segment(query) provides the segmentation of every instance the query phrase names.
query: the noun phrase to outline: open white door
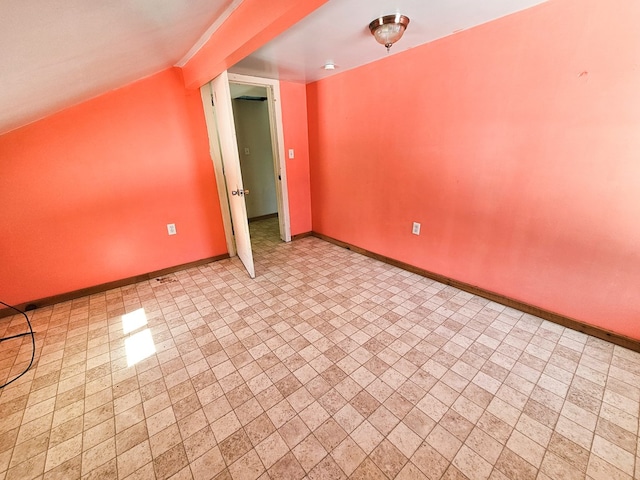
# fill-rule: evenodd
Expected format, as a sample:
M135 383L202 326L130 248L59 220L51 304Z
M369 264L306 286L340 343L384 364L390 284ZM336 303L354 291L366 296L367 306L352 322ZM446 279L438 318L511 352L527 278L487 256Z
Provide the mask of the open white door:
M244 195L248 193L244 189L242 179L233 114L228 76L227 71L225 71L211 82L212 91L214 98L214 110L225 178L238 257L240 258L251 278L255 278L255 271L252 252L246 207Z

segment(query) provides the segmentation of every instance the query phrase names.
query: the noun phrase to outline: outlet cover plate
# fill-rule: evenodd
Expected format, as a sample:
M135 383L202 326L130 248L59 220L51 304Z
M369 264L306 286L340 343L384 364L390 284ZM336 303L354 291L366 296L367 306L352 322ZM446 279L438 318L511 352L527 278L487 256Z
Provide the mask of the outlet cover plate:
M412 233L415 235L420 235L421 224L417 222L413 222Z
M176 235L177 233L175 224L167 224L167 227L168 235Z

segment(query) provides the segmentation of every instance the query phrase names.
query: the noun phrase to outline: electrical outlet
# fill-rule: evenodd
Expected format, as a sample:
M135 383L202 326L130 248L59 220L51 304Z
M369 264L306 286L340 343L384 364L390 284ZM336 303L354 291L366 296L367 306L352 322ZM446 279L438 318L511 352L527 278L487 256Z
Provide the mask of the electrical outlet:
M413 222L412 233L412 234L416 235L420 235L421 224L417 222Z
M167 227L168 235L176 235L177 233L175 224L167 224Z

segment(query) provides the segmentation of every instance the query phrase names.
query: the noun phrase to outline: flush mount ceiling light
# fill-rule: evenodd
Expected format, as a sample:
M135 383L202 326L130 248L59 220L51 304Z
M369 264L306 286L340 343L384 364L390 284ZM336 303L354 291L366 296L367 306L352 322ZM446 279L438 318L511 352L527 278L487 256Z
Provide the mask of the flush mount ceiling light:
M410 21L408 17L400 14L396 14L394 15L388 15L380 17L372 21L369 25L369 29L379 43L385 46L388 52L393 44L397 42L402 36Z
M327 62L322 68L325 70L334 70L338 67L332 62Z

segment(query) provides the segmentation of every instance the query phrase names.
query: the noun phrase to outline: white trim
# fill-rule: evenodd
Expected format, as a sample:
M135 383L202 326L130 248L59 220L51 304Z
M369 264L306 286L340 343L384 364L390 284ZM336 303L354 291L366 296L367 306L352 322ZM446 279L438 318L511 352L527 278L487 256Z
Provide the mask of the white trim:
M183 68L188 62L209 40L215 31L226 21L242 2L244 0L233 0L232 2L207 30L202 35L186 54L174 65Z
M210 155L213 163L218 194L228 252L231 257L236 256L236 249L231 218L228 196L218 136L214 112L212 105L212 91L210 82L200 88L210 148Z
M282 111L281 107L280 84L279 80L236 74L229 73L228 77L230 82L235 83L247 84L267 87L273 95L273 102L269 101L270 121L272 139L276 139L277 149L274 145L274 173L276 177L276 185L280 185L280 188L276 188L278 195L279 216L281 222L281 239L286 242L291 242L290 214L289 209L285 148L283 132ZM280 174L280 181L278 178Z

